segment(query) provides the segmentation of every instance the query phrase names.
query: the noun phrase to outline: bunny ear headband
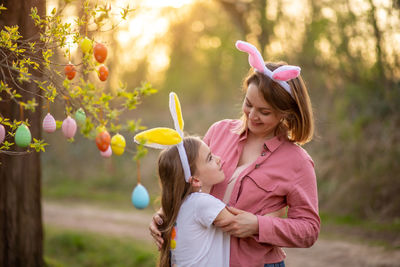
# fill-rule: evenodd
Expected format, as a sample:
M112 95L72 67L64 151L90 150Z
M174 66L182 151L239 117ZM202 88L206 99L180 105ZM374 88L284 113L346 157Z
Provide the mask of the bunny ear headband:
M176 145L177 145L178 150L184 172L185 177L185 181L188 182L191 175L190 169L186 152L183 143L183 138L184 136L183 131L184 123L181 110L179 99L175 93L171 92L169 96L169 106L170 110L174 123L175 129L165 128L155 128L147 130L135 135L134 140L137 143L141 143L141 141L145 141L145 146L154 148L158 149L162 149Z
M243 52L247 52L249 55L249 64L255 69L259 72L264 74L280 85L293 97L291 91L290 86L287 81L295 78L300 75L301 68L297 66L286 65L279 67L273 71L269 70L265 65L264 61L260 53L255 46L249 43L242 41L237 41L236 44L237 49Z

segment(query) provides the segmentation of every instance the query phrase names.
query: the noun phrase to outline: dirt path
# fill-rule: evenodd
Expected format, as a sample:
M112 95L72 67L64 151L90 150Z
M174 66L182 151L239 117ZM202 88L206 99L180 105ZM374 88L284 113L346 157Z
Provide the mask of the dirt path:
M56 226L60 228L82 230L116 236L131 237L136 240L148 242L152 242L148 233L148 224L152 216L144 212L136 211L120 211L93 206L73 204L67 204L49 203L47 202L43 204L43 215L45 224ZM306 249L285 249L288 258L285 261L287 267L337 267L341 266L384 267L391 267L400 266L400 250L389 251L385 250L381 247L374 247L363 244L353 243L337 240L328 240L320 238L312 248Z

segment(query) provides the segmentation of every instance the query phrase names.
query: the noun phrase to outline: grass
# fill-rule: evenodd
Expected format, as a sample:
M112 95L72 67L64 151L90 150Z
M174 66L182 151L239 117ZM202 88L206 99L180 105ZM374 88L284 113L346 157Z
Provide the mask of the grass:
M157 251L151 246L141 242L137 243L131 239L115 238L96 234L79 232L78 231L62 230L52 227L46 226L45 231L45 258L46 266L50 267L79 266L85 267L98 266L117 266L153 267L156 265Z
M400 219L390 222L382 222L366 220L363 220L354 216L347 215L345 216L339 216L321 212L320 215L322 221L328 223L332 223L340 225L344 225L361 227L365 229L375 230L394 231L400 233Z
M342 239L352 240L358 242L366 243L377 246L382 246L389 249L400 249L400 244L398 240L400 235L400 220L395 220L390 222L379 221L363 220L354 216L340 216L322 212L320 212L321 222L322 222L321 235L325 237L337 239L338 237Z
M103 185L108 182L100 179L94 180L85 180L77 182L76 180L61 178L51 183L48 183L43 186L43 195L45 199L54 200L72 200L90 203L100 203L104 204L117 205L120 207L126 207L131 206L130 199L131 189L127 187L125 188L107 188Z

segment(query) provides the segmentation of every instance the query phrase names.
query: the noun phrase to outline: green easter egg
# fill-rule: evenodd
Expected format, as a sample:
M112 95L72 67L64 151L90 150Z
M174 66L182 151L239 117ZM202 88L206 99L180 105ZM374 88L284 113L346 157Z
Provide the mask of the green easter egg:
M18 146L24 148L28 146L31 142L31 134L29 129L24 123L17 128L15 135L15 142L17 145Z
M78 123L79 124L81 125L85 123L86 119L86 115L84 110L81 108L79 108L75 113L75 118Z

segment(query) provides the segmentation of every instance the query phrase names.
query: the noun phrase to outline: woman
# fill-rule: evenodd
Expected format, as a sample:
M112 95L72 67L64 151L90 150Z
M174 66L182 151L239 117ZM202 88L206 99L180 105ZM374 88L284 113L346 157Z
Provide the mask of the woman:
M299 68L282 64L264 63L260 54L252 45L239 41L236 45L239 50L249 53L249 61L253 69L245 80L243 87L246 93L243 103L243 117L239 120L226 120L220 121L211 126L204 138L211 151L221 158L226 179L212 188L211 194L227 203L236 216L232 219L216 221L215 224L231 235L230 266L284 266L285 252L279 247L310 247L317 239L320 227L320 220L318 214L318 201L316 180L313 161L304 149L299 146L306 143L312 139L314 125L311 104L305 85L299 73ZM149 229L158 245L162 242L155 224L161 218L155 215ZM279 210L288 206L287 218L282 218L262 215ZM298 74L291 77L297 70Z

